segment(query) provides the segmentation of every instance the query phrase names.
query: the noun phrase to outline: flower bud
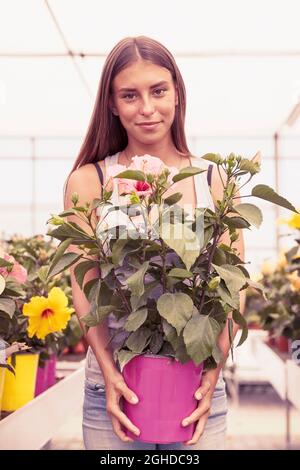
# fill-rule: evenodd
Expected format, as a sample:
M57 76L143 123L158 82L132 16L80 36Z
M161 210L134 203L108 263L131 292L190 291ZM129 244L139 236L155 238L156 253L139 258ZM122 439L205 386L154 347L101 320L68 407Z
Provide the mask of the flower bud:
M213 290L217 289L218 285L219 287L220 281L220 276L217 276L215 277L209 281L208 286L209 290Z
M72 198L71 199L74 206L76 206L77 203L79 199L79 196L77 192L75 192L72 194Z

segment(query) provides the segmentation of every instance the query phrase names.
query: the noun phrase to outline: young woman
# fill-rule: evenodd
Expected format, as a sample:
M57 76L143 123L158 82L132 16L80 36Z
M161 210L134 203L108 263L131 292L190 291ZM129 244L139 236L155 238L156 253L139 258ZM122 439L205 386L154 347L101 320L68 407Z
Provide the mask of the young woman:
M184 82L172 54L160 43L147 36L123 38L110 52L104 65L94 108L88 131L78 157L66 182L64 204L65 209L72 206L71 195L76 191L81 202L91 201L100 195L112 164L130 165L131 156L148 154L158 157L167 165L180 168L197 163L208 169L207 161L192 156L187 146L184 129L186 98ZM87 354L84 404L83 411L83 434L86 449L120 449L224 449L227 411L225 388L221 372L222 364L216 369L206 372L197 393L198 409L187 417L188 423L195 422L196 428L192 439L186 443L154 444L134 441L125 435L125 427L138 435L139 431L122 411L122 399L135 403L138 398L127 386L113 358L113 344L105 348L116 325L111 317L106 323L89 329L86 337L90 347ZM201 205L214 207L212 202L222 196L222 186L217 170L213 169L212 173L203 172L195 179L193 184L186 184L187 180L178 183L176 190L184 194L179 205ZM79 318L90 310L90 305L74 278L74 264L71 269L72 288L74 305ZM226 327L220 336L219 343L225 360L230 350ZM236 245L242 258L244 254L243 239L241 235ZM95 269L88 272L85 281L99 276L99 272ZM118 202L118 188L114 186L113 200ZM76 217L70 216L69 220L79 222ZM70 252L79 249L71 245Z

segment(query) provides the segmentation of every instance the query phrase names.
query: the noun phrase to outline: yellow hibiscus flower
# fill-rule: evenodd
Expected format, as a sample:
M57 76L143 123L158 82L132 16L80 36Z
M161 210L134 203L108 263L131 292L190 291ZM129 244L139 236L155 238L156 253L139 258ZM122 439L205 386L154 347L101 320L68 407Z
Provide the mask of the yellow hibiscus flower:
M295 229L300 229L300 214L298 214L294 213L289 219L281 218L278 219L278 224L287 224L290 228ZM297 208L298 212L300 211L300 208Z
M42 296L34 296L31 298L29 303L24 304L23 309L23 314L29 317L29 324L27 330L30 338L35 335L40 339L44 339L48 334L60 331L66 327L71 315L76 310L67 307L68 303L68 299L63 290L57 287L53 287L50 291L47 298Z
M295 270L292 274L288 275L288 277L290 281L292 290L295 291L299 291L300 287L300 278Z

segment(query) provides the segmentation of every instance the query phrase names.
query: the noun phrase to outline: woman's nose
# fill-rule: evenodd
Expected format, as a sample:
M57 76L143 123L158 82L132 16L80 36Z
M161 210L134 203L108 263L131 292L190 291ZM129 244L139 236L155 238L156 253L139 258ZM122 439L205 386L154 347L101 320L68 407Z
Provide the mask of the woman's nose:
M154 106L152 100L148 98L145 98L142 102L140 110L143 115L148 114L150 115L153 114L154 110Z

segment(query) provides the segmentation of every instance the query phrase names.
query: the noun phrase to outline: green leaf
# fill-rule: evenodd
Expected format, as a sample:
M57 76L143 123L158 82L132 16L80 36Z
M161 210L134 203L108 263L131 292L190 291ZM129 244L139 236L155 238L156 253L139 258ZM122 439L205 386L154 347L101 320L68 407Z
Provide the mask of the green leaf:
M217 321L213 318L207 315L194 315L188 322L183 331L183 336L187 351L189 355L196 365L198 365L211 355L217 341L217 339L221 330Z
M259 184L254 187L251 194L254 196L273 203L277 205L288 209L296 213L299 213L293 205L287 200L283 197L277 194L273 189L268 186L263 184Z
M116 306L109 304L111 305L106 305L98 306L97 311L98 322L101 324L107 317L110 313L114 311L115 307Z
M55 265L52 269L48 271L47 280L64 271L77 262L82 256L82 254L74 253L65 253Z
M0 274L0 295L1 295L5 288L6 284L5 278Z
M12 318L14 314L16 307L15 303L12 299L6 298L0 298L0 311L2 311L9 315L10 318Z
M175 251L182 260L188 270L189 270L199 255L201 247L200 241L195 232L188 228L186 224L178 223L175 225L167 223L163 223L160 229L160 235L166 244Z
M178 192L176 193L175 193L165 199L164 198L164 203L170 206L177 203L182 197L182 193Z
M242 333L241 337L237 346L239 346L244 343L244 342L247 338L248 334L248 329L247 322L244 316L237 310L233 310L232 316L235 323L242 327Z
M122 350L117 351L115 355L116 356L115 358L119 363L120 367L120 371L123 372L123 370L126 364L135 357L141 355L138 353L134 353L130 351L124 349L120 349Z
M104 278L109 274L114 267L114 264L110 263L105 263L101 264L101 277Z
M37 274L40 280L44 283L48 282L47 281L48 271L49 267L47 266L41 266L37 272Z
M72 238L67 238L67 239L62 242L61 242L56 251L55 255L52 260L49 268L48 275L50 275L56 265L62 257L66 250L70 245L72 242Z
M120 264L123 260L126 253L127 252L124 252L123 257L123 259L121 255L124 248L128 242L128 239L124 238L118 238L113 245L111 252L112 254L112 261L114 265L116 265Z
M58 239L62 241L72 237L72 244L79 245L84 243L86 244L89 242L94 242L94 237L90 237L79 225L74 222L69 222L63 221L63 224L54 229L47 232L47 235Z
M266 294L267 290L266 290L264 285L258 282L254 281L250 278L248 279L247 280L247 284L251 287L255 289L261 293L263 297L266 301L268 300Z
M127 331L136 331L145 321L147 317L148 312L147 308L142 308L140 309L135 311L131 313L128 317L126 322L123 328Z
M249 228L250 226L249 222L243 218L242 217L232 216L234 217L229 217L225 216L223 219L224 223L231 229L240 229Z
M141 171L128 169L116 175L115 174L115 178L123 178L141 181L145 181L145 174Z
M166 293L158 298L157 304L157 308L161 316L167 320L176 330L178 335L185 326L188 321L192 315L193 311L193 301L187 294L183 293Z
M0 267L6 267L6 268L11 266L12 267L13 265L14 264L8 261L3 258L0 257Z
M93 260L89 261L84 261L80 263L75 267L74 272L75 277L77 282L81 289L82 289L84 278L88 271L89 271L99 265L100 264L96 261L91 261Z
M258 228L259 228L263 220L263 216L261 210L256 206L252 204L248 203L242 203L238 204L233 206L233 207L244 219Z
M149 261L145 261L147 262L144 262L140 269L128 278L127 277L126 283L128 287L131 291L133 295L137 296L141 296L144 292L144 276L149 266Z
M227 264L220 266L215 264L211 264L217 272L224 281L229 290L231 294L233 294L240 291L241 287L243 287L246 282L246 278L242 272L238 267Z
M151 337L151 340L149 344L149 348L152 354L158 354L160 350L163 345L164 339L163 335L158 331L154 331L154 332Z
M208 153L204 155L201 158L205 160L210 161L217 164L221 164L223 163L223 159L220 154Z
M183 168L172 178L173 182L177 182L189 177L199 174L207 170L200 169L197 167L190 166L188 167Z
M96 317L93 313L89 313L82 316L81 316L80 320L88 327L93 327L98 325L99 323L97 316Z
M85 284L83 288L84 293L87 298L89 302L91 302L94 295L95 291L97 288L98 285L100 290L101 280L97 278L93 279L92 279L86 283Z
M193 274L192 272L185 269L179 268L174 268L169 271L168 276L179 278L189 278L193 276Z
M126 346L133 352L138 353L142 353L148 344L149 344L151 336L151 330L145 327L141 327L136 331L132 333L131 334L127 339L126 342Z
M231 357L232 361L234 360L233 355L233 322L232 318L228 318L228 334L230 345Z
M57 215L60 217L66 217L70 215L76 215L76 211L72 209L68 209L68 210L62 212Z
M240 303L240 299L238 291L237 293L231 294L230 293L225 285L220 284L217 289L217 292L223 302L229 305L234 308L239 308Z
M225 264L226 264L227 258L226 260L226 255L222 249L223 248L221 248L217 246L214 253L212 261L215 264L219 266Z

